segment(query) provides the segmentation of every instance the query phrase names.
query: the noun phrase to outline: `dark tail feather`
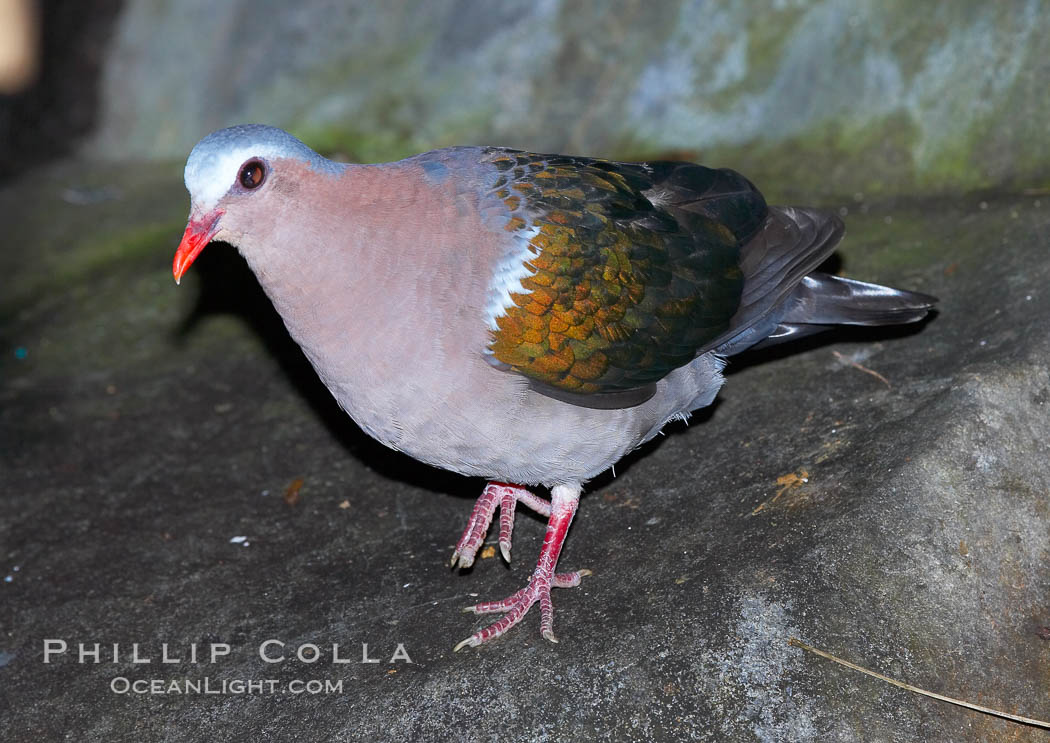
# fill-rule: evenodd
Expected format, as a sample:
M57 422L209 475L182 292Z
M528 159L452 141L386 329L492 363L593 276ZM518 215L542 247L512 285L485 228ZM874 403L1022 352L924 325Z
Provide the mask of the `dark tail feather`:
M929 295L877 285L818 272L813 272L805 277L793 291L780 320L787 323L873 325L909 323L922 319L938 300Z
M809 274L796 286L778 314L776 327L770 335L752 347L759 348L821 332L839 324L869 326L890 325L916 322L924 318L937 301L934 296L877 285L818 272Z

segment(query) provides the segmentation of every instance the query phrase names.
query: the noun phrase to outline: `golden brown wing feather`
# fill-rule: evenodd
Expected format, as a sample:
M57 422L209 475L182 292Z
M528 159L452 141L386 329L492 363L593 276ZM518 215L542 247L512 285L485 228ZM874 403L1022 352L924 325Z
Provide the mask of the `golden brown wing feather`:
M743 284L739 249L766 221L766 204L756 189L738 173L685 163L624 163L492 149L485 158L500 172L489 197L500 200L508 214L505 229L528 241L527 275L496 319L490 353L498 363L530 378L556 396L605 396L642 390L678 367L690 362L704 345L725 333L739 305Z

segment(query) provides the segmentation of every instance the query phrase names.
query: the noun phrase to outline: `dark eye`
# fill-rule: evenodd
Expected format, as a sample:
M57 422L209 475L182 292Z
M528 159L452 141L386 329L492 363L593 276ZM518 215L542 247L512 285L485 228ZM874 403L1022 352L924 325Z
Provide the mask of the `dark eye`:
M238 178L240 184L247 189L254 189L260 186L264 182L266 174L265 164L261 160L255 159L251 159L244 163L241 168Z

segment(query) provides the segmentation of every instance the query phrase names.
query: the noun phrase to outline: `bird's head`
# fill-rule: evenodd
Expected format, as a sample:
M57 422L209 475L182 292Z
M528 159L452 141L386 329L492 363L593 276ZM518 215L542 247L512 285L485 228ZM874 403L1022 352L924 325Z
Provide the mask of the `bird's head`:
M284 130L262 125L242 125L219 130L205 137L191 151L184 172L184 181L191 198L191 208L187 226L174 258L173 273L177 283L206 245L213 240L226 240L235 244L244 231L243 226L255 209L263 208L274 192L289 189L289 183L282 184L282 178L305 166L323 172L337 172L342 166L324 158Z

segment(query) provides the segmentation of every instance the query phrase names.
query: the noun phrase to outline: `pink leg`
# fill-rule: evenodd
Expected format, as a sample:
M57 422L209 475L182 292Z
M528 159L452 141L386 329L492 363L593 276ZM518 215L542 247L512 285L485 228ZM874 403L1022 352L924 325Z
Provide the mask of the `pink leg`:
M451 560L451 567L469 568L474 562L476 553L482 544L497 507L501 510L500 519L499 542L502 555L509 563L516 505L519 501L545 517L549 517L551 510L550 504L521 486L500 482L489 482L475 505L467 525L453 553Z
M579 487L557 486L552 489L550 514L543 545L537 565L527 585L508 598L498 601L480 603L464 610L478 614L503 612L505 616L456 645L455 652L467 646L475 646L502 635L522 620L528 610L534 603L539 602L541 613L541 634L547 640L557 642L553 629L553 608L550 592L551 588L565 588L579 585L582 577L592 574L589 570L558 574L554 572L563 543L577 507L580 491Z

